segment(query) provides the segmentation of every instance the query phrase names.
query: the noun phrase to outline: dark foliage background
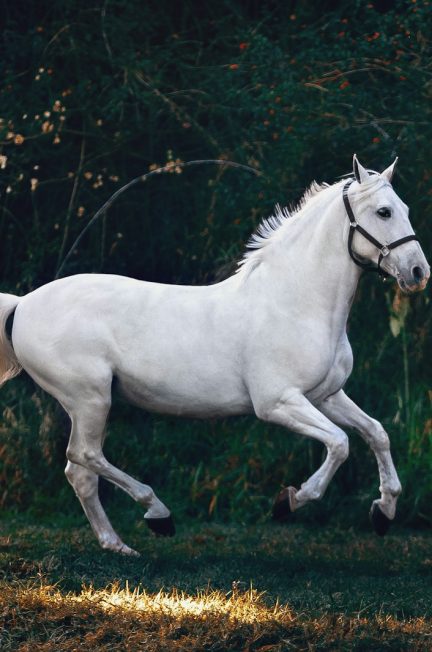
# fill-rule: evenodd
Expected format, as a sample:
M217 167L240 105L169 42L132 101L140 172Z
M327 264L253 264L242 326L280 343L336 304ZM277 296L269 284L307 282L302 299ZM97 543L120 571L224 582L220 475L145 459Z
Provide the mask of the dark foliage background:
M184 2L130 0L25 2L3 0L2 81L0 92L0 290L23 294L53 279L63 258L92 215L114 191L132 178L166 162L225 157L260 169L260 178L241 171L204 166L158 176L124 194L88 233L72 256L64 273L107 272L172 283L209 283L228 275L257 222L272 211L274 204L295 202L312 179L332 181L350 169L354 150L366 166L382 170L399 154L397 190L410 206L412 220L430 259L432 179L430 157L432 80L430 3L424 0L359 2L257 1ZM183 421L145 414L116 403L108 430L107 455L118 465L151 484L180 514L203 518L255 520L265 516L272 496L283 481L299 485L322 461L321 447L249 418L212 422ZM356 363L348 388L350 395L389 429L404 489L400 519L413 524L430 525L432 518L431 384L429 364L431 350L429 290L409 300L400 296L394 285L363 278L349 325ZM4 508L32 509L41 512L80 508L61 474L68 429L67 417L27 379L20 377L1 391L0 466L0 502ZM343 514L345 520L365 519L370 499L377 496L377 474L371 453L353 437L352 456L340 471L320 506L306 509L302 518L325 519L331 513ZM104 485L106 502L130 506L128 500Z

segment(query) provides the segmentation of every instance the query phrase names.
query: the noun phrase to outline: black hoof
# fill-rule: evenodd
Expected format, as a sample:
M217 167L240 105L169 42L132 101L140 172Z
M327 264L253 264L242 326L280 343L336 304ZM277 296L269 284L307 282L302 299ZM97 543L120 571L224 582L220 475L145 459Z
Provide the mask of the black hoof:
M374 529L376 533L380 536L384 536L387 532L390 526L391 521L381 510L378 504L374 502L372 505L370 512L370 519Z
M173 519L171 515L169 517L161 518L144 518L145 521L150 529L158 536L167 536L172 537L175 533L175 527Z
M285 487L277 496L272 509L272 519L275 521L281 522L290 520L293 514L293 502L296 491L294 487Z

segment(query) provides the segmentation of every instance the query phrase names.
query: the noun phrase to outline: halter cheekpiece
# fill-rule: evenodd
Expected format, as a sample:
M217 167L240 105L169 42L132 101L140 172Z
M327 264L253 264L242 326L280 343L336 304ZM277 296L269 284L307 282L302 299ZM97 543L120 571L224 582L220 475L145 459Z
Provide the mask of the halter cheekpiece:
M382 260L395 248L409 241L415 240L420 241L415 234L406 236L386 245L380 242L367 231L356 221L348 196L348 190L355 179L351 179L343 186L343 198L344 204L350 223L350 227L348 239L348 251L350 256L354 263L361 267L366 271L377 272L385 278L387 275L380 267ZM355 231L357 231L370 242L378 248L379 254L378 263L376 267L370 263L366 263L358 259L352 248L353 239Z

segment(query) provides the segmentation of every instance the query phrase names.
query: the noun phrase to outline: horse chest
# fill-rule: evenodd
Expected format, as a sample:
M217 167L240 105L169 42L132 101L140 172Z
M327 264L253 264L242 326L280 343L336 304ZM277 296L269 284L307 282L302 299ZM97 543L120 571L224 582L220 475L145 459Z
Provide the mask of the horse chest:
M333 359L332 357L331 363L327 365L327 370L323 378L306 393L307 398L314 404L318 404L326 398L342 389L352 371L353 361L352 351L346 335L345 335L337 347Z

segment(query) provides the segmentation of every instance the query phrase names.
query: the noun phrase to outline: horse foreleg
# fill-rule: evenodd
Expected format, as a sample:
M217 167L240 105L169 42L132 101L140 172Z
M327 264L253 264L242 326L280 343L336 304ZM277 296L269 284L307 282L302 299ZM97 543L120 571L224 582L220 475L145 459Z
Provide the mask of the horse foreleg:
M318 410L297 390L288 391L276 402L264 405L255 406L257 416L263 420L284 426L290 430L321 442L327 447L327 457L319 469L305 482L301 486L300 490L283 491L278 498L273 511L274 518L285 517L287 509L281 509L281 501L287 501L286 505L292 511L302 506L309 501L320 499L338 468L348 456L349 448L347 435Z
M396 510L397 499L401 491L401 485L390 452L390 443L388 435L380 423L361 410L341 389L335 394L327 398L319 407L325 415L343 427L351 427L357 430L373 451L377 461L380 479L380 488L381 498L373 502L371 512L371 519L378 534L386 534L390 521L394 519Z
M79 500L93 530L102 548L121 553L126 555L139 556L139 553L126 545L114 530L100 502L98 492L98 475L81 466L68 461L65 471L66 476L73 488Z

